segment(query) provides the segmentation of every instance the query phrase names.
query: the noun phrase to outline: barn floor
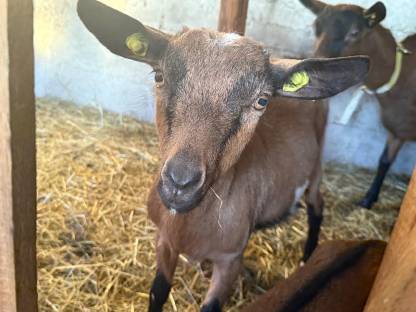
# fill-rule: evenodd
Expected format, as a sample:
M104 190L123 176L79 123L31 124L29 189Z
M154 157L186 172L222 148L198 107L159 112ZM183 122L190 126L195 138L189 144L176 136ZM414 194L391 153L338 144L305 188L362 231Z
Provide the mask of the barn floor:
M146 216L146 196L158 163L157 137L153 126L113 114L101 112L94 108L82 108L66 103L42 99L37 104L38 192L38 258L39 280L38 284L40 311L146 311L148 292L155 271L154 250L154 240L155 228ZM372 172L344 165L328 164L326 168L323 189L326 205L325 218L321 239L363 239L370 238L387 239L395 219L406 188L407 177L388 176L380 201L371 212L353 205L365 191L372 177ZM297 267L305 237L306 223L305 210L301 209L298 215L279 227L256 233L251 239L245 255L245 266L226 311L239 311L239 307L273 285L276 280L286 277ZM198 307L207 289L208 281L198 269L180 260L172 293L166 306L166 311L199 311Z

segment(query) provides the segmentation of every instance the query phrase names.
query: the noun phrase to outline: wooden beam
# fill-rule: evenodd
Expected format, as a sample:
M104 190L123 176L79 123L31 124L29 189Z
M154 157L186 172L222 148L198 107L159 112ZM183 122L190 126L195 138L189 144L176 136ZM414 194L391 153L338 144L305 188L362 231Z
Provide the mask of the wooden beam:
M401 208L400 213L387 248L379 271L365 309L365 312L404 312L413 311L416 307L416 298L415 294L416 286L416 169Z
M222 32L234 32L244 36L248 7L248 0L221 0L220 13L218 25L218 30Z
M0 308L1 312L37 312L37 306L36 283L37 279L36 268L36 175L35 130L34 83L33 20L33 7L32 0L0 0L0 176Z

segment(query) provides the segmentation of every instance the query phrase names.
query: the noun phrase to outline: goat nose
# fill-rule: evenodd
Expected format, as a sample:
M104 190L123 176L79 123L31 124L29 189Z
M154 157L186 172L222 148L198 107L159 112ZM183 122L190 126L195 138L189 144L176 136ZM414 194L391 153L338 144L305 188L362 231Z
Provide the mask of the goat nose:
M168 178L169 178L176 188L181 189L189 188L199 183L202 177L203 173L199 168L192 166L181 166L175 165L177 166L168 166L166 174Z

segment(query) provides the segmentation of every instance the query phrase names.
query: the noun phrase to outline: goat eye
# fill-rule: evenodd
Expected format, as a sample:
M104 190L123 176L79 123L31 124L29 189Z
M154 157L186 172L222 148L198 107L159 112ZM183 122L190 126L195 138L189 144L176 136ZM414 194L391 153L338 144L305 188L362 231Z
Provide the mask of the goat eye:
M155 82L159 84L163 83L163 76L161 72L155 72L155 77L154 75Z
M261 99L260 97L256 103L255 102L254 108L257 110L261 110L265 108L268 104L268 102L269 102L267 98L263 97L261 97Z
M358 31L360 30L354 30L350 31L348 35L347 35L345 39L348 41L349 40L353 40L357 39L357 36L358 38L360 32Z

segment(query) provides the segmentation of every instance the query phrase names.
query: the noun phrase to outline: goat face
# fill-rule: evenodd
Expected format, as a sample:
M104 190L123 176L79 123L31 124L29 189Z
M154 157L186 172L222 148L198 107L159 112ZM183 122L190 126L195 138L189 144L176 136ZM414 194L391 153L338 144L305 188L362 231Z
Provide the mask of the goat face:
M185 30L176 35L169 35L144 25L137 21L94 0L79 0L77 12L87 28L112 52L124 57L151 65L155 72L157 105L156 110L156 121L160 139L162 165L158 185L159 194L166 207L178 212L186 212L196 207L212 184L237 161L242 151L251 138L258 122L265 110L271 96L276 95L308 99L316 99L331 96L362 80L368 69L368 58L359 57L327 60L320 59L298 60L272 60L262 46L255 41L233 34L227 34L204 30Z
M360 49L360 45L365 43L366 36L371 32L372 28L380 23L386 17L386 9L383 3L378 2L368 9L363 8L355 5L327 5L320 1L310 0L300 0L304 5L317 15L314 25L315 30L315 34L317 38L315 48L315 55L321 57L333 57L351 55L355 55Z
M157 118L161 147L163 165L159 183L159 192L166 206L179 211L186 211L197 204L214 180L230 168L236 161L251 137L260 117L266 109L269 99L273 93L273 78L268 55L259 44L237 35L210 32L205 30L191 30L180 34L171 40L167 50L166 56L156 74L162 82L157 83Z

